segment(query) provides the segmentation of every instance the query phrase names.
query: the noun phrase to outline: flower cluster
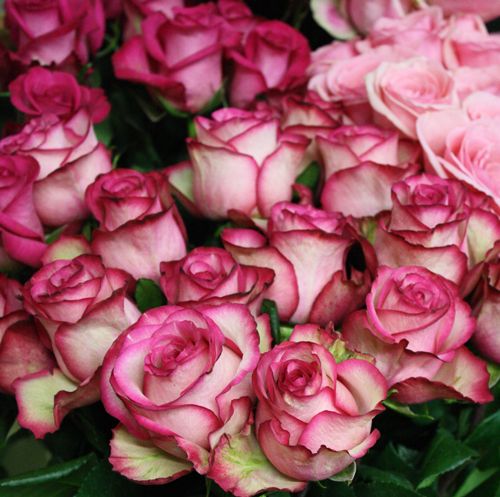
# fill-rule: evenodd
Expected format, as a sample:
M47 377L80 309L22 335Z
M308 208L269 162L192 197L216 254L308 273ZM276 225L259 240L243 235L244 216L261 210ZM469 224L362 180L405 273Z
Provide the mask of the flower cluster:
M417 10L411 2L312 0L312 9L319 24L342 39L311 52L307 39L285 22L258 18L241 0L221 0L193 5L181 0L77 0L5 0L6 20L15 49L7 54L19 75L9 80L10 102L23 123L5 126L0 143L0 269L10 276L0 275L0 390L16 396L19 424L40 438L57 430L70 410L99 401L119 423L113 432L109 459L115 471L142 484L163 484L195 470L237 496L248 497L270 490L302 491L311 482L331 478L365 455L381 435L372 422L385 408L384 401L414 404L444 398L484 404L492 400L486 361L500 361L500 140L500 43L482 22L500 13L494 2L455 2L435 0ZM128 80L131 94L143 85L140 103L191 121L183 158L160 157L170 166L143 168L122 160L101 132L115 124L108 99L85 65L102 48L107 20L122 28L123 37L110 42L115 83ZM215 229L201 243L195 229L201 225ZM119 100L111 89L112 106Z

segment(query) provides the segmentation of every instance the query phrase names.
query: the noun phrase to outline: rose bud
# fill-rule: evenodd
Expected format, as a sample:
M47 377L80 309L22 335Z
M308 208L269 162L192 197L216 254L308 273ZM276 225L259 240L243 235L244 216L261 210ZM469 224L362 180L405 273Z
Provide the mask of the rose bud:
M257 96L271 90L286 91L303 85L306 81L305 73L310 61L310 49L307 39L295 29L280 21L261 21L247 36L243 46L239 49L229 50L229 57L234 63L233 73L229 89L230 101L233 106L242 108L247 107L254 101Z
M100 174L111 170L112 166L108 152L104 146L98 142L92 124L91 116L86 108L82 108L67 119L51 114L44 114L29 121L18 134L6 137L0 143L0 150L6 153L35 158L40 166L40 171L34 187L34 199L36 211L45 226L58 226L86 218L89 213L84 200L84 194L87 187Z
M398 181L416 173L419 167L415 163L420 151L415 143L400 139L397 132L382 129L375 126L367 125L365 126L343 126L316 138L319 153L324 169L326 182L321 193L321 201L324 208L329 211L336 211L357 217L373 216L391 207L391 186Z
M289 341L281 343L262 356L253 375L253 384L258 400L256 416L256 431L258 440L264 454L280 472L303 482L328 478L349 466L354 460L360 458L373 446L380 435L378 430L371 430L373 418L384 409L380 403L387 397L387 384L381 373L368 361L355 358L337 359L333 356L334 341L314 325L296 326Z
M485 362L476 357L464 346L457 348L451 360L444 361L431 353L425 352L413 352L407 349L404 340L399 343L390 343L380 340L371 323L366 311L358 311L351 314L344 322L342 328L342 336L347 342L349 348L358 352L370 355L375 359L375 365L387 379L389 388L394 389L393 398L400 402L410 404L425 402L436 399L456 399L482 403L490 402L493 398L488 388L489 376Z
M0 269L5 270L14 265L15 261L35 267L40 265L40 259L46 248L43 237L43 229L34 207L33 198L33 185L39 173L39 167L35 160L29 157L4 155L0 153Z
M41 116L45 114L53 114L62 119L69 119L83 108L87 109L94 123L98 123L105 119L111 109L102 89L79 85L77 79L71 74L65 72L49 70L41 67L33 67L13 81L9 86L12 104L20 111L31 116Z
M85 198L89 209L100 224L98 229L94 230L91 245L93 253L100 255L106 266L121 268L136 278L149 278L158 281L160 274L160 262L181 259L186 253L185 229L181 218L168 191L168 186L161 174L154 172L146 174L133 170L119 168L100 176L87 190Z
M160 266L162 275L160 280L160 284L169 304L192 305L197 302L214 305L226 302L246 304L256 316L260 310L264 290L273 282L274 274L272 270L265 268L241 265L237 263L230 253L223 249L214 247L197 247L182 259L178 261L162 262Z
M303 137L280 132L278 119L270 117L268 113L251 112L233 108L224 108L213 113L211 119L200 117L195 118L196 139L188 140L188 150L192 161L166 172L172 187L180 193L180 201L186 199L200 215L212 219L226 219L234 212L241 216L250 218L269 217L272 206L277 202L292 199L293 187L296 177L308 166L302 161L309 141ZM233 181L226 181L229 176Z
M22 287L17 281L9 279L0 274L0 390L10 394L14 394L13 383L16 379L53 366L54 362L52 355L39 338L33 323L28 314L22 310Z
M170 19L159 13L150 14L142 23L142 34L134 36L126 41L122 47L113 55L113 64L116 77L146 85L159 100L182 111L193 113L199 112L208 105L222 86L223 81L222 70L222 56L225 45L233 41L226 36L226 28L223 19L218 15L214 4L208 3L189 8L180 8L175 10L175 15Z
M270 268L275 272L275 281L265 292L265 297L275 301L281 319L299 323L310 321L326 325L329 321L340 322L346 314L362 305L371 283L370 271L374 269L374 254L369 244L357 234L354 229L341 214L322 211L309 206L293 204L283 202L274 205L268 231L269 239L254 230L238 229L227 229L222 232L222 239L225 247L239 263ZM364 267L350 267L349 255L358 254L363 261Z
M139 318L140 312L126 295L132 278L122 270L105 268L99 257L92 255L83 255L71 260L57 260L42 267L26 284L23 291L25 309L34 316L55 355L58 368L44 370L17 380L14 385L19 411L19 423L30 430L39 438L58 429L63 418L71 409L97 401L99 397L99 369L105 354L118 335Z
M32 61L36 61L43 65L82 65L88 62L90 55L95 54L100 47L104 39L105 29L105 16L101 0L74 0L69 8L65 0L39 0L35 2L23 0L5 0L6 23L9 28L13 41L17 48L16 56L25 64L29 65Z
M224 303L216 306L201 305L193 310L175 306L164 306L149 310L114 343L105 358L101 385L103 402L106 410L120 421L112 439L110 461L114 469L130 479L144 483L161 483L177 478L194 469L202 475L209 470L211 453L217 447L222 436L240 433L251 423L253 393L251 383L251 374L259 359L259 337L254 319L244 305ZM156 458L147 457L147 452L154 453Z

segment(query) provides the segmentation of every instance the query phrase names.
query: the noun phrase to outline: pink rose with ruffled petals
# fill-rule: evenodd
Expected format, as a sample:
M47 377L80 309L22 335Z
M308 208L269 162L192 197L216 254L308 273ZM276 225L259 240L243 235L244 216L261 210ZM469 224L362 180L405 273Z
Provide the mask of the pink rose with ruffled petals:
M381 403L387 395L386 381L378 370L367 361L351 358L337 363L333 354L334 340L314 325L296 326L289 340L280 344L262 356L253 376L253 382L258 401L256 416L256 432L262 451L275 467L284 474L304 482L325 479L344 469L356 459L363 456L380 436L378 430L372 430L372 419L383 410Z
M233 73L229 89L231 104L237 107L248 107L258 95L273 90L285 91L303 85L306 81L305 73L310 61L310 50L308 42L297 30L281 21L261 21L247 36L243 47L238 50L231 50L229 56L234 65Z
M70 3L66 0L6 0L5 4L6 20L13 40L17 47L16 56L25 64L29 64L33 61L37 61L42 65L61 65L69 63L85 64L89 59L90 55L96 53L103 41L105 32L105 18L103 6L101 0L74 0Z
M141 33L141 22L148 16L155 13L161 13L169 18L174 17L174 8L181 8L185 6L184 0L124 0L124 10L126 18L126 23L124 29L124 38L128 39L133 36Z
M210 119L202 117L195 118L196 138L187 141L192 164L184 164L167 172L171 186L181 194L181 200L187 199L194 210L205 217L212 219L223 219L233 215L256 218L269 216L272 206L277 202L292 199L292 187L297 177L307 166L303 159L309 141L301 136L281 132L278 119L271 117L268 112L251 112L233 108L224 108L213 113Z
M120 168L100 176L86 191L86 202L89 209L100 224L98 229L94 230L91 244L93 252L101 256L106 266L120 268L130 273L136 278L147 278L158 280L162 261L176 260L186 255L185 231L183 222L168 191L168 184L160 173L154 172L145 174L134 170Z
M44 241L42 226L34 207L33 196L33 185L39 173L39 167L35 160L29 157L18 156L0 155L0 268L7 269L16 261L35 267L40 265L40 259L46 248Z
M31 116L40 116L46 114L53 114L63 119L69 118L83 108L87 109L94 123L98 123L105 119L109 112L110 106L101 88L91 88L79 85L77 79L71 74L65 72L48 70L40 67L33 67L13 81L9 86L12 104L20 111Z
M106 410L122 422L115 431L111 446L110 460L115 470L134 480L147 483L153 480L158 483L177 478L193 469L204 475L211 465L210 456L223 436L240 433L251 421L252 393L251 374L259 359L259 337L253 317L244 305L225 303L217 306L201 305L192 309L175 306L164 306L148 311L113 344L104 361L102 384L102 397ZM146 446L156 454L160 465L155 469L136 455Z
M95 402L99 397L99 369L105 354L117 336L139 318L140 312L127 296L132 277L118 269L104 268L100 258L94 255L82 255L71 260L56 260L42 267L26 284L23 291L25 309L32 314L45 333L57 360L57 368L45 370L19 379L14 385L19 409L19 423L32 431L38 438L57 429L66 413L73 408Z
M100 174L111 170L112 166L109 155L105 147L98 142L92 124L91 117L87 109L83 108L66 119L53 114L44 114L29 121L18 134L6 137L0 143L0 150L7 153L35 158L40 166L40 171L34 187L34 200L37 212L43 224L51 226L57 226L84 219L89 213L84 201L84 194L87 187Z
M160 267L162 275L160 280L160 284L169 304L190 305L196 302L202 302L206 304L216 304L226 302L246 304L257 314L260 310L264 291L272 282L275 274L270 269L238 264L231 254L224 249L213 247L197 247L181 260L161 263Z
M330 321L340 322L347 313L361 305L368 291L371 279L369 269L364 267L348 267L348 255L352 250L361 252L367 266L373 269L374 262L372 249L356 232L340 213L330 213L308 206L281 202L273 207L268 231L269 239L254 230L229 229L223 230L222 237L224 245L241 264L272 268L276 274L274 283L265 293L266 297L276 302L281 319L299 323L309 321L326 324Z

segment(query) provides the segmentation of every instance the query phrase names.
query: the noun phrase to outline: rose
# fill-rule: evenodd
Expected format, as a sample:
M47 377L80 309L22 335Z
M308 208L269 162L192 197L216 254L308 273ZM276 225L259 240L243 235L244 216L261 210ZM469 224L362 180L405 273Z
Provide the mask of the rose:
M497 135L500 129L500 119L487 117L473 120L462 110L444 110L424 114L417 120L417 134L427 159L427 165L430 171L442 177L451 177L461 180L473 188L490 196L500 205L500 186L496 180L499 168L497 157L499 153Z
M324 167L326 181L321 194L321 203L326 210L361 217L374 215L391 207L390 191L392 184L415 173L419 167L415 164L419 152L414 143L399 139L398 133L373 126L342 126L326 134L319 135L316 139L321 162ZM359 191L363 191L362 202L359 197Z
M105 358L101 385L103 402L107 411L122 423L115 431L111 446L111 462L115 470L134 480L145 482L155 480L159 482L179 477L194 468L202 475L208 471L210 464L209 456L217 446L222 435L239 433L250 422L252 397L251 374L259 358L259 339L255 322L248 310L242 305L225 303L217 306L200 306L195 309L188 309L177 306L164 306L148 311L114 343ZM141 460L144 446L153 449L162 468L154 470L147 459Z
M229 88L230 102L236 107L248 107L258 95L273 90L285 91L303 85L306 81L305 74L310 58L310 50L308 42L297 30L281 21L261 21L253 30L249 32L243 46L239 49L230 50L229 56L234 65L232 77Z
M375 366L380 370L387 380L389 388L394 389L393 398L400 402L409 404L425 402L436 399L458 399L481 403L490 402L493 398L488 388L489 376L485 362L476 357L464 346L455 350L454 357L448 361L444 361L432 354L424 352L411 352L405 348L405 343L388 343L379 339L373 330L373 326L367 316L366 311L358 311L351 314L344 322L342 328L342 336L347 342L349 348L355 351L371 355L375 360Z
M123 8L123 0L107 0L103 6L105 11L106 19L114 19L118 17L122 14Z
M251 112L233 108L226 108L214 112L210 119L199 117L195 119L196 139L187 140L191 162L167 171L170 183L174 189L181 193L181 200L187 199L202 216L212 219L223 219L233 215L256 218L269 216L272 206L278 201L291 200L293 182L308 164L303 164L303 158L308 142L305 138L280 132L278 120L258 112Z
M168 191L168 186L161 174L155 172L144 174L134 170L120 168L98 177L96 181L88 187L85 197L89 210L100 223L99 228L93 232L91 245L93 253L101 255L106 266L120 268L130 273L136 278L144 278L159 279L160 262L179 259L186 254L185 229L181 218Z
M225 247L239 263L270 268L275 271L275 281L265 293L266 298L276 301L280 319L301 323L310 321L326 325L329 321L340 322L347 313L361 305L370 285L370 270L374 269L374 257L371 247L359 236L340 213L328 213L310 206L293 204L282 202L273 207L268 231L269 235L268 239L256 231L239 229L225 229L221 236ZM358 254L363 262L361 266L351 267L348 261L349 254L353 255Z
M253 375L253 384L258 400L256 416L256 431L261 448L273 465L284 474L303 481L320 480L327 478L344 469L356 459L363 456L375 443L379 436L378 430L371 431L372 419L383 409L381 402L387 396L387 387L384 378L374 366L365 360L351 358L337 363L330 348L334 346L334 339L312 325L296 326L289 341L281 343L262 356Z
M241 265L236 262L229 252L215 247L197 247L181 260L161 263L160 267L162 275L160 280L160 284L169 304L179 304L184 306L196 302L202 302L206 304L215 304L227 302L246 304L255 314L259 313L264 290L271 284L274 278L274 274L270 269Z
M160 13L150 14L142 23L142 34L134 36L126 41L122 47L113 55L113 63L115 74L118 78L128 80L145 85L166 105L185 111L196 113L208 105L222 85L222 55L225 44L233 41L226 36L226 29L223 20L216 12L215 5L209 3L190 8L177 9L171 20Z
M97 123L105 119L111 108L102 89L85 87L79 84L73 75L65 72L54 71L39 67L33 67L13 81L9 86L12 104L20 111L31 116L40 116L46 114L53 114L63 119L69 119L82 108L87 108L93 122Z
M456 68L453 72L453 76L457 92L461 100L476 92L484 92L495 95L500 95L500 65L492 65L494 66L476 67L462 67Z
M0 268L7 269L16 261L33 266L38 266L42 255L46 247L43 237L43 230L33 204L33 185L39 173L39 167L35 160L29 157L0 155Z
M5 153L33 157L40 166L40 173L34 187L34 200L37 212L43 224L51 226L59 226L84 218L89 214L84 202L84 192L88 185L93 182L97 175L111 170L112 166L107 149L97 141L88 111L83 108L67 119L60 118L53 114L45 114L28 122L18 134L6 137L0 143L0 150Z
M12 384L18 378L53 366L54 362L50 353L40 340L33 324L29 317L22 309L22 287L19 283L0 274L0 390L10 394L14 393Z
M456 286L441 276L419 266L405 266L393 269L381 265L378 269L378 274L366 299L367 315L373 333L383 341L390 343L399 343L405 340L407 349L416 352L427 352L446 360L452 359L455 351L469 340L475 330L475 321L472 317L470 308L460 297Z
M6 20L14 42L17 47L16 55L23 63L28 64L35 60L43 65L73 63L84 64L89 60L89 56L97 51L103 42L105 30L105 17L101 0L76 0L69 6L65 0L6 0L5 4Z
M99 257L92 255L81 255L72 260L56 260L42 267L26 284L23 291L25 309L34 316L46 335L57 361L58 368L41 371L17 380L14 386L20 414L19 423L32 431L38 438L58 428L64 416L70 409L96 401L99 396L98 384L99 378L98 371L106 352L117 336L140 316L140 312L126 295L131 282L130 276L121 270L104 268Z
M453 77L438 63L428 59L417 58L398 63L383 63L374 71L366 76L366 83L368 98L371 105L378 115L388 120L396 128L408 137L417 139L415 127L418 116L428 111L445 109L451 107L458 107L459 103L455 90Z

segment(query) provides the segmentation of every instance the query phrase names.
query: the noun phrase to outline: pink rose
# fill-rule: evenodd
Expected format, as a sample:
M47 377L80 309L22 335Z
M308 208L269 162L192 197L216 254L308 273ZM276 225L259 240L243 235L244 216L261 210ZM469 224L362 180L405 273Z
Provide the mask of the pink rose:
M16 379L53 366L54 361L50 352L42 343L30 318L22 309L22 287L17 281L9 279L0 274L0 390L11 394L15 393L12 384Z
M275 273L275 280L265 294L267 299L275 300L281 320L299 323L310 321L325 324L331 321L340 322L345 315L362 304L370 284L370 269L363 267L350 267L348 261L348 253L358 253L366 266L372 269L374 261L371 247L360 237L341 214L322 211L313 207L282 202L273 207L268 231L269 239L254 230L229 229L223 230L222 237L225 248L242 264L272 268Z
M28 156L36 159L40 166L40 173L34 187L34 200L37 212L43 224L51 226L58 226L86 218L89 213L84 201L85 188L100 174L111 170L112 166L107 150L97 140L88 111L83 108L65 120L53 114L45 114L28 122L18 134L6 137L0 143L0 151L21 156Z
M460 99L463 100L468 96L476 92L485 92L499 96L500 96L500 64L496 65L481 67L458 67L453 72L453 77L455 82L455 86Z
M103 42L105 30L105 17L101 0L74 0L70 6L66 0L6 0L5 4L6 20L14 42L17 46L17 57L26 64L36 61L43 65L74 63L84 64L89 60L89 56L97 52Z
M69 119L83 108L87 109L94 123L98 123L105 119L109 112L110 106L102 89L81 86L73 75L65 72L48 70L40 67L33 67L13 81L9 86L12 104L20 111L31 116L41 116L47 114L53 114L63 119Z
M353 358L337 362L332 352L336 339L313 325L296 326L289 341L281 343L262 356L253 375L253 382L258 401L256 416L256 427L257 437L263 452L275 467L284 474L303 482L326 479L344 469L356 459L363 456L375 443L380 435L377 429L372 431L372 419L383 410L381 402L387 396L387 385L381 373L367 361Z
M106 266L120 268L130 273L136 278L149 278L158 281L160 274L160 262L181 259L186 253L185 229L181 218L168 191L168 186L164 178L157 172L144 174L134 170L120 168L100 176L87 190L85 198L89 209L100 224L99 229L94 230L91 244L93 252L101 256Z
M240 433L250 423L253 394L251 383L251 374L259 359L259 337L254 319L243 305L225 303L217 306L202 306L192 309L175 306L165 306L149 310L115 342L105 358L101 385L103 402L107 411L122 422L114 431L110 460L115 470L136 481L160 483L180 477L194 468L198 473L205 474L211 465L210 456L223 436ZM155 462L140 459L146 448L155 453Z
M252 30L259 21L257 17L253 16L252 12L243 0L217 0L217 8L219 13L224 19L228 25L230 27L236 31L241 33L245 36Z
M35 211L33 200L33 185L39 173L39 168L35 160L29 157L18 156L0 155L0 268L7 269L16 261L32 266L38 266L46 246L44 242L42 225Z
M213 113L210 119L202 117L195 118L196 139L188 140L188 148L192 164L186 164L167 172L171 185L193 204L198 212L205 217L212 219L224 219L234 213L248 217L268 217L275 202L292 199L292 187L296 178L307 166L303 160L308 143L304 137L281 133L278 120L258 112L251 112L233 108L224 108Z
M94 402L99 398L98 371L107 350L120 333L138 319L140 312L126 295L132 278L122 270L105 268L98 256L83 255L71 260L57 260L44 266L27 282L23 291L25 309L33 315L46 334L57 361L58 368L46 370L17 380L14 386L19 409L19 422L39 437L56 430L65 414L74 407Z
M281 21L261 21L248 35L241 49L229 51L229 56L234 65L233 73L229 89L230 101L234 107L248 107L258 95L272 90L285 91L303 85L306 81L305 73L310 59L310 50L308 42L297 30Z
M347 342L349 348L361 353L370 354L375 360L375 365L387 380L389 388L395 389L392 398L400 402L408 404L421 403L436 399L456 399L482 403L489 402L494 399L488 388L489 375L486 368L486 363L473 355L465 346L457 348L452 359L445 361L430 353L424 352L412 352L405 348L405 342L395 343L388 343L379 339L374 331L372 322L367 315L366 311L357 311L349 316L342 325L342 336Z
M163 262L160 267L162 275L160 280L160 284L169 304L192 305L195 301L213 305L226 302L246 304L256 315L260 310L264 290L273 282L274 274L270 269L241 265L236 262L228 251L214 247L197 247L181 260L169 262Z
M224 46L231 41L226 35L226 29L223 19L217 14L214 4L209 3L190 8L177 9L174 16L170 19L159 13L150 14L142 23L142 34L134 36L126 41L122 47L113 55L113 66L117 77L145 85L162 101L168 106L172 106L180 110L195 113L207 106L222 86L222 57Z
M489 0L474 0L474 2L470 2L469 0L431 0L431 3L442 8L445 15L452 15L458 12L466 14L475 14L482 17L485 21L492 20L500 15L500 6L496 3Z
M396 132L382 129L375 126L367 125L365 126L343 126L316 138L320 159L325 171L325 183L321 196L322 205L327 211L339 212L357 217L372 216L391 207L391 186L396 182L417 172L418 167L415 163L419 153L418 147L412 142L401 140Z
M417 266L405 266L395 269L382 266L378 268L378 274L366 299L368 320L372 326L372 332L383 341L393 343L407 342L406 348L414 352L429 352L445 360L453 358L454 352L468 341L475 329L475 321L472 317L470 307L460 298L457 287L443 277Z
M405 135L416 140L416 120L422 114L428 111L457 107L459 103L455 89L453 76L448 72L437 62L421 58L416 58L398 63L383 63L374 71L366 76L366 84L369 102L379 117L384 118Z
M442 177L451 177L461 180L473 188L490 196L500 205L500 185L497 180L500 168L497 158L500 152L497 136L500 131L500 117L493 118L489 117L473 120L462 110L444 110L437 112L430 112L423 115L417 120L417 134L425 153L429 170Z

